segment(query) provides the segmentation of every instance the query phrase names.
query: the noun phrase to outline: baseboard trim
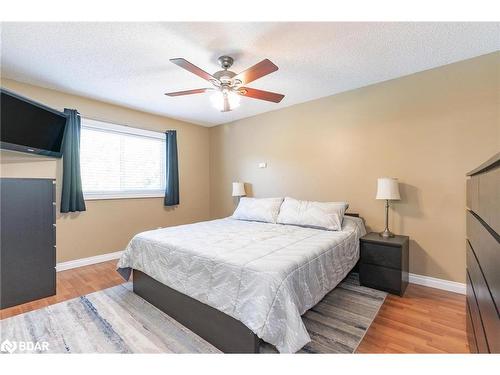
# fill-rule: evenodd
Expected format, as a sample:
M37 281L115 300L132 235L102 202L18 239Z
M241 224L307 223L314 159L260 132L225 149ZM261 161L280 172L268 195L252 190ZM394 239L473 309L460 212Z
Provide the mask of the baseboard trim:
M120 258L123 251L116 251L118 252L109 253L90 257L73 260L59 263L56 264L56 271L58 272L85 266L99 263Z
M466 284L447 280L426 276L415 274L409 273L409 282L415 284L440 289L457 293L462 294L466 294Z

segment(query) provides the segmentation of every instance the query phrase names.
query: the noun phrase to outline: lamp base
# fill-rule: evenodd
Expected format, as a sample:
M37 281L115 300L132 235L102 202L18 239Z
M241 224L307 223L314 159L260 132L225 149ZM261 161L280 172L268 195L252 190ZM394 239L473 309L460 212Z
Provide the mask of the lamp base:
M391 238L395 236L393 233L388 230L388 229L387 227L384 231L379 233L380 236L384 238Z

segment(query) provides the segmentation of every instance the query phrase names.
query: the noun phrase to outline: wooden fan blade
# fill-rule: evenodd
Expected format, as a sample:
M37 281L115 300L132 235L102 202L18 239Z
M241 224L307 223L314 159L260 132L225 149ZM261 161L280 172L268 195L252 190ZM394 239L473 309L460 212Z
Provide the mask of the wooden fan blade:
M280 94L261 90L246 87L242 87L239 89L239 93L244 96L262 100L278 103L283 99L285 95Z
M224 106L222 112L226 112L231 111L231 110L228 97L226 96L228 95L224 95Z
M235 76L234 79L241 80L242 84L246 84L271 73L279 69L279 68L268 59L265 59L251 67Z
M203 88L201 89L197 89L181 91L168 93L165 93L165 95L173 97L178 96L194 94L203 93L214 89L208 88Z
M208 81L212 81L213 80L218 81L217 79L208 73L183 58L174 58L169 60L171 61L171 62L188 71Z

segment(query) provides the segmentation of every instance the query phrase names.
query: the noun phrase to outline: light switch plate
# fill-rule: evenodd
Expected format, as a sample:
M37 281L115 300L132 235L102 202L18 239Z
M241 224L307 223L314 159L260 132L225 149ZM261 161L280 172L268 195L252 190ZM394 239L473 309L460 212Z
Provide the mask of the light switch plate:
M258 164L258 167L261 168L265 168L267 167L267 163L266 162L262 162Z

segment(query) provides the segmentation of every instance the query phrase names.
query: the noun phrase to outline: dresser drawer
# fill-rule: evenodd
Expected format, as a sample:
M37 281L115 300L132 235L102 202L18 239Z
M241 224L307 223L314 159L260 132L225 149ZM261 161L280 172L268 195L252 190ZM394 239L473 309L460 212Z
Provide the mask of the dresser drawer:
M481 266L484 277L487 280L490 291L497 307L500 307L500 244L497 240L471 212L467 212L467 237L473 250L477 258L477 261Z
M472 286L468 272L467 273L467 306L470 312L471 326L472 326L471 333L474 333L476 352L481 353L488 353L489 351L487 341L478 306L474 290ZM472 341L471 339L468 340Z
M479 176L473 176L466 180L466 206L471 210L477 213L479 210Z
M397 270L365 263L360 263L359 268L360 283L361 285L389 292L394 294L403 295L406 285L402 280L402 271Z
M474 177L479 178L479 204L478 215L495 231L500 234L500 167L486 172Z
M467 336L469 347L471 353L478 353L477 343L476 341L473 323L472 322L472 317L468 301L466 303L466 328Z
M360 263L363 263L381 266L395 269L400 271L401 267L401 254L402 252L400 247L388 246L366 242L361 242L360 247Z
M490 292L489 286L484 277L480 267L474 254L473 248L467 242L467 263L468 283L467 287L472 286L472 291L467 290L469 303L472 306L471 300L473 291L479 311L480 319L482 323L490 351L494 353L500 353L500 321L498 312ZM474 327L476 327L476 323L473 319Z

